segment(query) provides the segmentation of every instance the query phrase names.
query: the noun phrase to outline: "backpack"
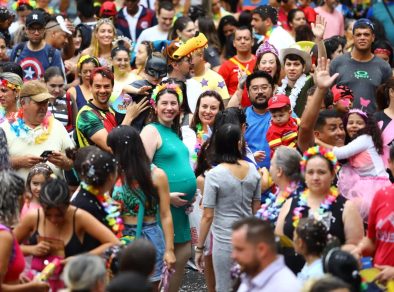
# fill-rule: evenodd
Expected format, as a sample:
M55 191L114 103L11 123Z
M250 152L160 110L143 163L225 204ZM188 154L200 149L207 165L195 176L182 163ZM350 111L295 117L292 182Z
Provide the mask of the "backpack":
M21 42L23 43L18 44L16 48L15 49L15 58L13 61L16 63L18 63L19 60L18 60L22 52L26 46L26 42ZM48 56L48 60L50 65L51 65L54 57L55 51L55 49L51 46L50 45Z

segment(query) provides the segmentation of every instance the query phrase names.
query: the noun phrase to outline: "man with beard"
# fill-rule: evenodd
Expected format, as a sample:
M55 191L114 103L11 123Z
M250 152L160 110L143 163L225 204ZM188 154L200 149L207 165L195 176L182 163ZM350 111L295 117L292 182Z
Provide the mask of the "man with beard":
M353 30L354 47L352 51L334 59L330 68L330 74L339 73L339 77L335 82L346 85L353 91L354 97L353 107L360 108L365 111L372 113L376 111L376 90L379 85L383 83L393 75L389 64L374 55L371 51L372 44L375 39L374 26L370 20L366 19L359 19L354 23Z
M76 119L76 134L79 146L80 147L85 147L91 145L95 145L106 151L111 152L111 150L107 144L107 139L108 133L117 126L113 110L109 106L108 102L111 95L114 84L114 75L107 67L98 67L92 71L90 80L93 97L79 112ZM148 108L147 99L143 99L138 103L131 102L126 109L126 114L122 122L123 125L130 125L133 120L142 112Z
M233 249L232 252L232 258L240 265L242 273L241 276L241 283L237 291L240 292L274 291L289 292L297 292L301 290L301 286L297 279L290 269L286 267L283 256L277 254L277 247L274 232L269 221L263 221L257 218L252 217L240 220L233 225L232 242Z
M42 78L46 69L52 66L59 67L64 73L64 68L60 52L46 43L44 38L46 21L44 13L39 10L34 10L26 17L26 35L29 42L17 44L13 49L9 60L20 65L24 72L24 80L33 80Z
M18 175L26 180L29 171L31 167L40 162L48 162L51 168L57 176L62 177L62 169L69 170L72 166L72 161L67 158L64 153L67 148L73 148L74 146L67 132L62 123L55 119L52 114L48 111L48 100L53 97L49 94L45 84L37 80L25 82L20 92L20 101L21 107L15 120L7 120L1 124L7 138L9 151L11 159L12 168L16 170ZM6 86L4 82L2 86Z

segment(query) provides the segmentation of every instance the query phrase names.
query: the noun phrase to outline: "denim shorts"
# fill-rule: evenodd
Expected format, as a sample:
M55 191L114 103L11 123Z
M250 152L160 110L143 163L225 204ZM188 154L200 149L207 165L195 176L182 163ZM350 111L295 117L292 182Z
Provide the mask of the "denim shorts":
M164 235L162 230L156 221L152 223L143 223L141 238L144 238L150 241L154 246L156 250L156 260L154 272L150 278L150 281L153 282L160 281L164 263L163 259L165 250L165 244ZM122 235L131 236L135 236L136 232L137 225L124 224L125 228Z

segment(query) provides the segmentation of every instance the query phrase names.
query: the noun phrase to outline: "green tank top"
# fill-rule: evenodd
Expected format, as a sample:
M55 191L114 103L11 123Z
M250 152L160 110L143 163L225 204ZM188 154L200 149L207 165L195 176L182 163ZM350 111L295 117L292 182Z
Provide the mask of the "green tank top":
M169 182L170 192L179 192L187 194L183 199L190 201L193 199L196 191L196 179L189 162L189 153L187 148L174 130L159 123L152 123L151 125L155 127L161 136L162 144L160 148L156 150L154 157L152 162L166 173ZM173 219L174 229L174 243L183 243L191 240L190 227L188 216L185 212L186 207L174 208L176 207L171 206L171 211Z

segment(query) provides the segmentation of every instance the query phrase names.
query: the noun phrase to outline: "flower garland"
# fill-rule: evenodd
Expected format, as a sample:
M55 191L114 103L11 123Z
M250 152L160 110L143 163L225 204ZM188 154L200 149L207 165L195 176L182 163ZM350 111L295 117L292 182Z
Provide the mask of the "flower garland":
M194 152L192 155L192 161L195 163L200 152L202 146L204 142L208 139L209 135L204 132L201 122L196 125L196 131L197 129L196 136L196 143L194 148Z
M308 79L308 77L306 74L302 74L297 80L291 92L289 97L291 105L292 110L294 109L298 96L305 84ZM286 96L286 88L288 85L288 77L286 76L282 81L282 85L277 89L276 94L285 94Z
M16 118L11 124L10 120L10 125L11 131L13 131L17 137L19 137L27 143L30 144L40 144L46 141L51 133L53 121L54 118L50 111L47 111L46 115L42 123L36 129L32 129L28 127L25 123L23 119L23 109L19 109Z
M122 207L121 203L113 199L107 194L100 194L97 188L91 185L81 182L81 188L96 196L96 197L103 207L107 215L105 218L108 224L111 228L114 234L120 239L123 235L124 225L123 220L121 216L121 211Z
M319 155L320 155L326 159L330 162L335 172L339 171L339 164L337 159L335 155L331 150L321 146L315 146L308 148L304 153L300 163L301 171L304 175L305 172L307 161L314 156Z
M261 206L261 208L257 211L256 216L257 217L263 220L268 220L274 223L277 219L281 208L285 202L297 188L297 183L296 185L293 181L289 186L287 186L285 190L281 192L278 190L275 194L271 193L270 192L269 196Z
M153 91L151 97L151 98L156 104L157 95L162 91L166 89L170 89L175 91L177 95L179 104L182 104L183 100L183 94L181 89L180 86L174 83L168 83L162 82L162 83L156 86Z
M12 83L5 79L0 79L1 81L1 86L8 88L12 90L20 90L21 88L21 86L16 84Z
M311 192L307 189L299 195L298 206L294 209L293 214L293 227L297 227L301 218L303 218L303 212L306 208L308 206L307 203L307 199L310 193ZM324 213L328 211L333 202L335 202L339 194L338 190L335 186L331 186L329 194L327 194L322 203L321 203L316 215L319 216L318 218L314 217L319 221L324 214Z

